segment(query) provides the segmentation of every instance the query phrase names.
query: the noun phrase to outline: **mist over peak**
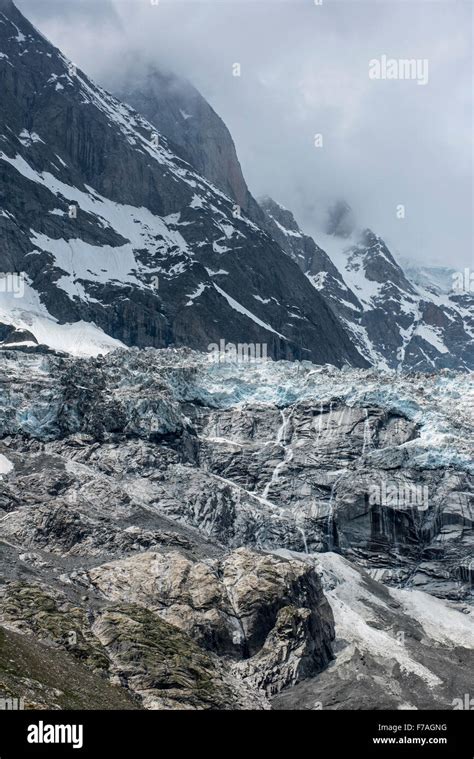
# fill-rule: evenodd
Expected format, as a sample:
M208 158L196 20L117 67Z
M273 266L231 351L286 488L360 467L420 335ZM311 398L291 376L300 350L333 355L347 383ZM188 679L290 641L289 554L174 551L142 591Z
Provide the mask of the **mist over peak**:
M19 6L64 51L103 85L117 87L129 75L131 59L187 77L222 118L232 134L247 185L254 197L269 193L291 209L309 234L320 225L317 218L334 198L345 198L362 225L369 224L386 238L399 255L442 266L448 251L450 262L457 267L472 266L472 125L471 80L472 58L469 30L472 23L472 3L423 3L333 2L318 6L298 0L274 3L210 2L137 3L132 0L79 0L73 4L49 0L19 0ZM369 61L384 56L398 60L429 60L430 77L424 88L412 80L374 80L369 78ZM240 76L234 76L233 64L238 63Z

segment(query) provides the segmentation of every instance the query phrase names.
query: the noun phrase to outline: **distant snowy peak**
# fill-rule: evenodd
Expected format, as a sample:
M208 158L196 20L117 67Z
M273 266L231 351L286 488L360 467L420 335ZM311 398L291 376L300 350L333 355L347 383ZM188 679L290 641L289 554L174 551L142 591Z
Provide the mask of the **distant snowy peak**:
M396 262L382 238L378 236L370 229L366 229L359 235L357 244L348 249L348 259L345 269L347 271L363 269L365 276L369 281L376 282L383 285L390 282L406 292L416 294L413 286L407 279L402 269Z
M323 296L345 327L359 351L371 364L383 368L429 371L445 367L464 370L474 368L474 298L468 293L443 293L433 280L421 275L412 279L395 259L384 240L370 229L357 230L351 208L342 201L330 208L328 215L330 222L318 236L317 243L300 229L292 213L273 200L265 197L260 203L267 216L267 228L287 253L297 261L311 283Z
M442 296L436 288L426 288L412 282L394 258L384 241L370 230L365 230L353 243L344 245L342 250L336 256L345 281L361 302L363 309L360 319L354 322L355 333L360 333L360 325L368 336L367 347L374 357L382 357L390 368L414 369L428 371L441 368L473 369L474 365L474 346L471 327L472 312L465 298Z

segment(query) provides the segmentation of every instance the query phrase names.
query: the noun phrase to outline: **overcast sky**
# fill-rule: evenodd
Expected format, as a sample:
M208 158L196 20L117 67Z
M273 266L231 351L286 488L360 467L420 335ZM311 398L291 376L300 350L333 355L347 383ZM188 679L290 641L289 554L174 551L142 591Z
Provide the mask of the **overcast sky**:
M456 267L473 266L472 24L473 6L472 0L323 0L321 7L311 0L161 0L154 6L151 0L16 0L18 6L55 44L99 83L107 82L123 63L125 51L137 52L188 77L222 117L232 133L247 182L254 195L268 194L292 210L304 230L317 236L317 218L328 199L340 197L351 203L361 226L369 226L384 237L394 253L427 262ZM369 61L384 56L396 59L428 59L428 82L420 85L416 80L378 80L369 78ZM233 77L232 64L241 64L241 77ZM398 205L405 205L405 219L396 218ZM314 134L322 134L322 147L315 147Z

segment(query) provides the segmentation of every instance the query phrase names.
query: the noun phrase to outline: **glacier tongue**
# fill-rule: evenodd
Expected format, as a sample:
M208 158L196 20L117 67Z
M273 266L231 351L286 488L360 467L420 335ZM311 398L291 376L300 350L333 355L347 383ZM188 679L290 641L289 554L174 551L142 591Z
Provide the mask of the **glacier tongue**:
M99 652L113 682L125 683L146 708L178 708L182 702L200 708L218 708L223 683L235 708L424 708L448 707L465 692L472 655L472 476L468 470L472 436L469 376L447 370L435 376L394 374L291 362L217 363L191 349L122 349L90 359L1 351L3 377L0 387L0 538L7 560L2 563L1 623L43 639L53 621L81 635L81 664L91 666ZM150 656L149 630L158 631L169 652L176 645L201 657L199 664L217 686L207 700L192 685L177 692L162 685L177 662L165 652ZM31 605L49 609L46 615L30 617ZM133 657L134 681L123 679ZM113 644L117 624L123 646ZM128 647L139 634L140 648Z

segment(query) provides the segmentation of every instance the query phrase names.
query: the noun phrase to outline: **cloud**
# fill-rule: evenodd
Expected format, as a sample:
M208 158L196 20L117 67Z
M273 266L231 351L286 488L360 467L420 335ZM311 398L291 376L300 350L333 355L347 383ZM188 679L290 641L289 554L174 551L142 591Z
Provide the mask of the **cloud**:
M128 56L143 56L190 79L222 117L232 133L248 184L255 195L268 194L293 210L302 227L317 237L318 219L328 199L342 196L353 206L360 221L385 237L395 253L442 265L473 266L472 193L472 54L470 36L473 8L468 0L342 2L326 0L319 7L309 0L238 0L160 0L157 6L149 0L18 0L19 7L71 58L100 83L110 84L120 79ZM396 59L428 59L430 76L424 86L413 80L370 80L368 73L370 60L384 55ZM241 64L241 77L232 76L232 64ZM314 134L322 133L323 147L315 147ZM405 205L405 219L396 218L399 204Z

